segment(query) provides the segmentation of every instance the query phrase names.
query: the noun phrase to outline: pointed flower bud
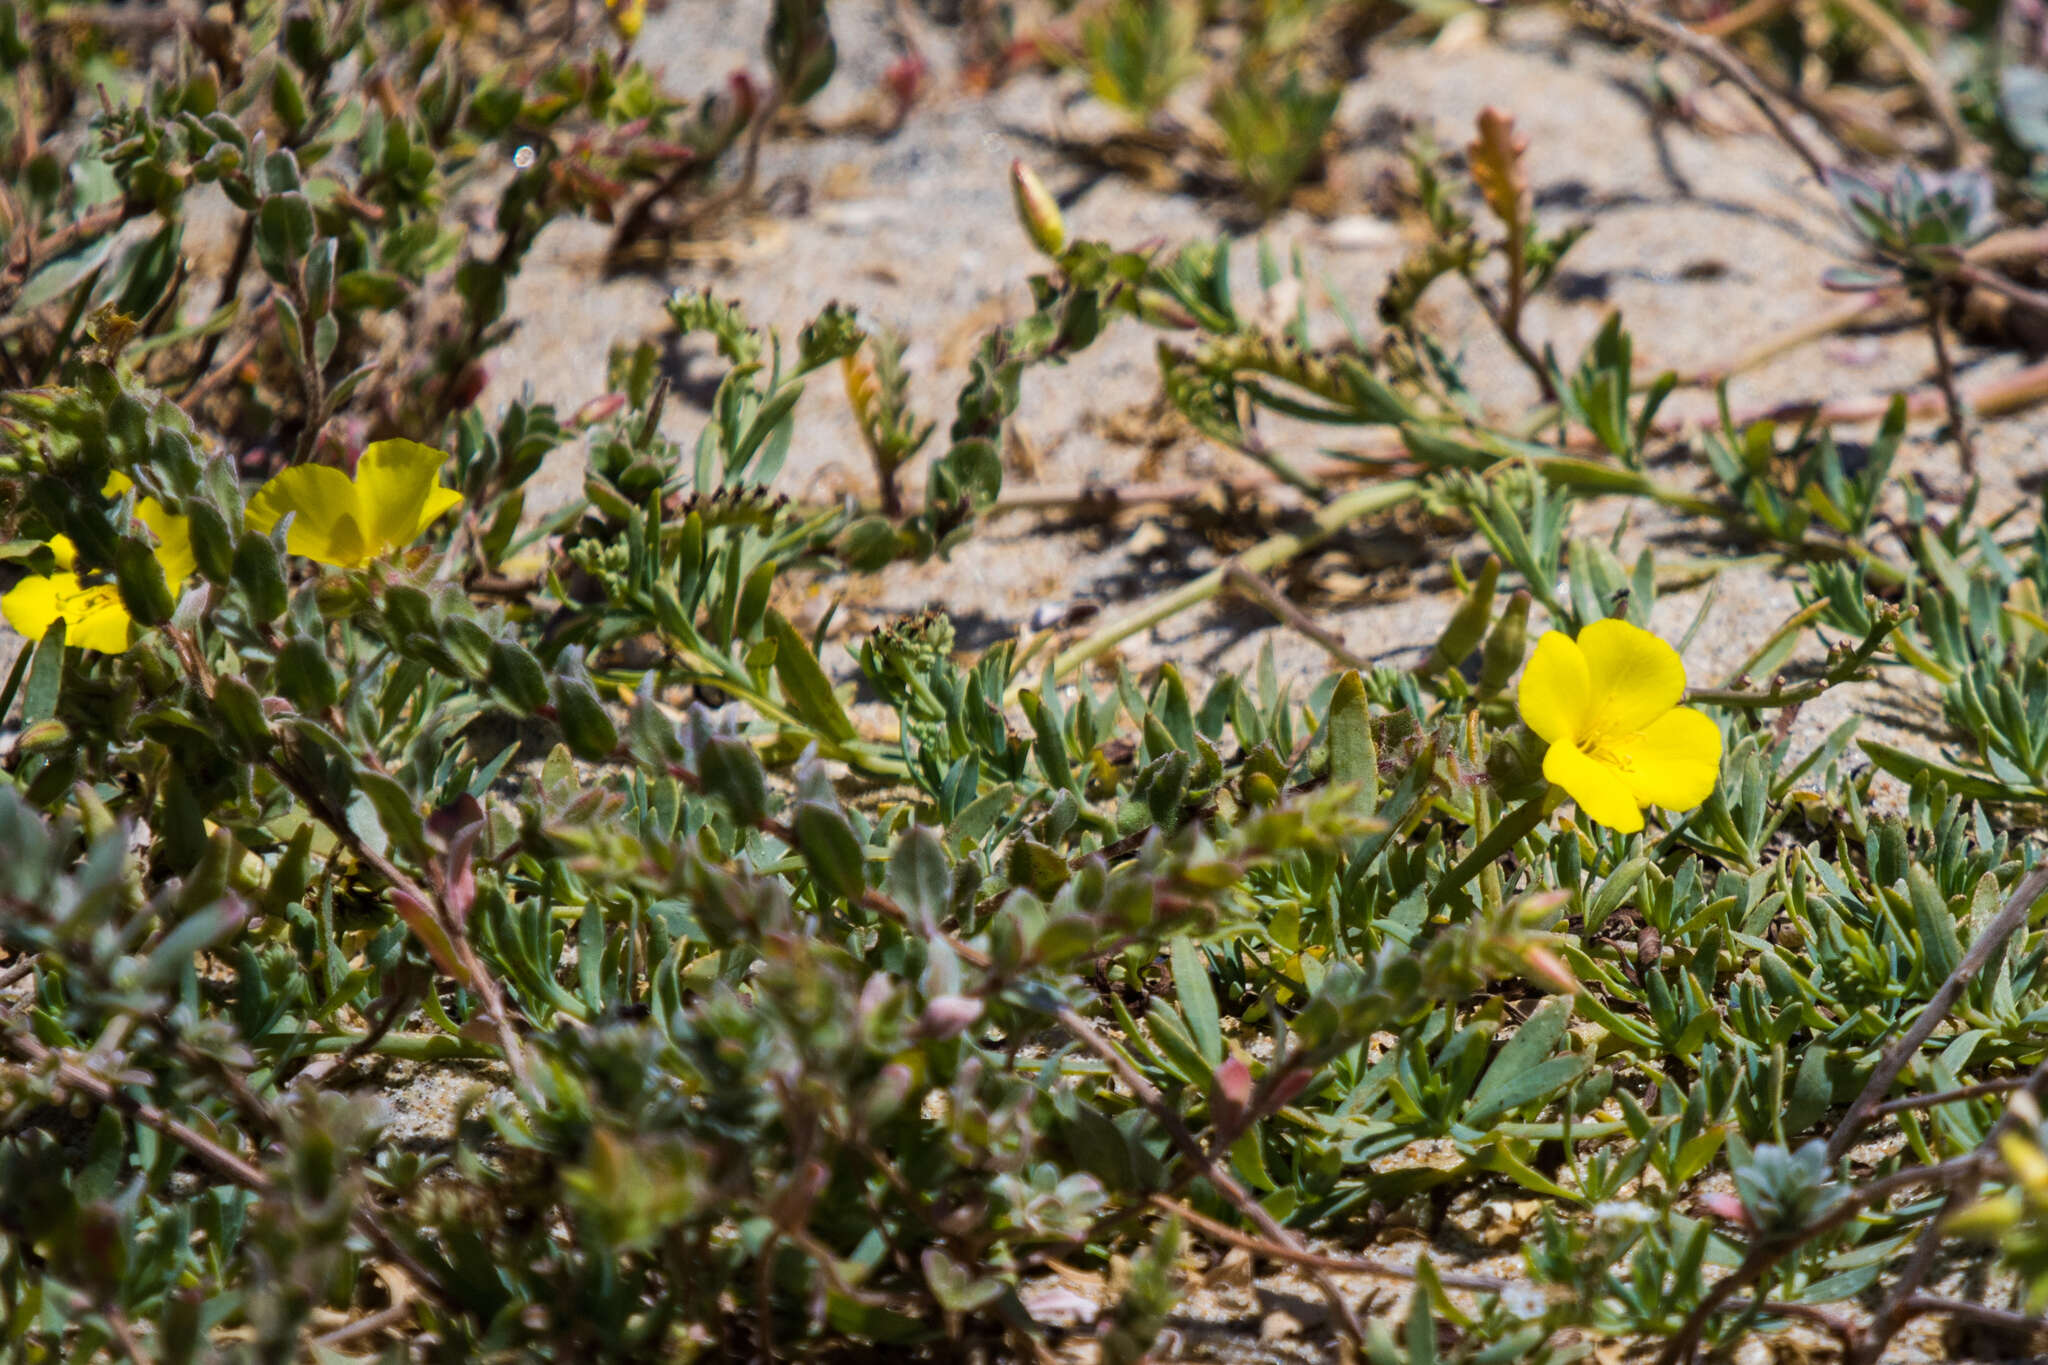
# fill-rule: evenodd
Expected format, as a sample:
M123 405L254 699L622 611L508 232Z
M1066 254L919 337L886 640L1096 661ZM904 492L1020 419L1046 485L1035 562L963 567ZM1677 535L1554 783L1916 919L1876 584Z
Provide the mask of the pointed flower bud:
M1011 168L1012 189L1020 219L1035 246L1047 256L1057 256L1066 245L1066 230L1058 205L1037 175L1020 160L1013 160Z

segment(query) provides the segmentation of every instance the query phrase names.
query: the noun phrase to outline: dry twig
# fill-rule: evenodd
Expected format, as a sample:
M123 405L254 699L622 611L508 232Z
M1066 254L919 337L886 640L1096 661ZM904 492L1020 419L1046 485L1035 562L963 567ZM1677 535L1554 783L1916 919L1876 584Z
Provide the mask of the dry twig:
M1833 165L1778 107L1775 95L1746 63L1722 42L1624 0L1579 0L1590 11L1667 48L1681 52L1713 68L1739 87L1755 104L1780 139L1806 163L1816 178L1825 181Z

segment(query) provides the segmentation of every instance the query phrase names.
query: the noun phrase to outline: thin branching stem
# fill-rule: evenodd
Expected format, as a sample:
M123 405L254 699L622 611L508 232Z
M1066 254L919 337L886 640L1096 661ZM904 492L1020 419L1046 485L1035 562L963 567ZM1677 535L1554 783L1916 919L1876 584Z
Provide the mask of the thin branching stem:
M2038 867L2025 874L2015 886L1998 914L1978 933L1954 969L1916 1016L1912 1023L1886 1053L1828 1141L1826 1153L1830 1164L1847 1154L1899 1076L1947 1016L1959 998L1991 958L2026 922L2034 905L2048 889L2048 867Z
M1926 322L1935 357L1937 385L1944 401L1952 438L1956 445L1965 477L1975 477L1977 459L1968 406L1960 389L1948 342L1944 316L1949 298L1946 284L1935 286L1928 296Z

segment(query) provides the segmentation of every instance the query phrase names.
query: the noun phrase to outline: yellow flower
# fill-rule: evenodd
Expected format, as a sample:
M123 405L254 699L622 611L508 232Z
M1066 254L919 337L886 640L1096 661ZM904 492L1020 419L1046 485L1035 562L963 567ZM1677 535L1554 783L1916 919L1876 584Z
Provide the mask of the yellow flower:
M606 0L607 9L615 12L612 16L612 21L621 34L628 40L636 38L645 20L646 0Z
M389 440L372 443L360 456L354 479L326 466L303 465L285 469L265 484L247 504L246 524L266 536L287 513L292 516L285 545L288 551L334 567L353 569L410 544L443 514L463 501L460 493L438 486L437 472L446 454L410 440Z
M1684 667L1675 650L1661 639L1621 620L1601 620L1582 629L1576 641L1557 631L1547 632L1539 642L1519 686L1519 707L1524 720L1549 746L1543 763L1545 777L1568 793L1589 818L1624 833L1643 828L1642 806L1654 805L1677 811L1692 810L1712 793L1718 774L1722 737L1713 722L1699 711L1678 705L1686 686Z
M61 619L66 623L66 644L106 653L122 653L130 646L132 620L112 583L88 583L75 574L67 572L26 578L0 600L0 609L9 624L26 638L40 639Z
M0 615L26 639L40 640L60 618L66 623L66 644L105 653L123 653L132 642L132 620L114 584L93 573L78 573L76 547L69 538L58 534L47 543L61 571L25 578L0 599ZM156 538L154 553L174 596L196 568L187 519L170 513L150 497L139 500L133 514ZM107 496L117 496L133 486L128 477L116 470L103 488Z

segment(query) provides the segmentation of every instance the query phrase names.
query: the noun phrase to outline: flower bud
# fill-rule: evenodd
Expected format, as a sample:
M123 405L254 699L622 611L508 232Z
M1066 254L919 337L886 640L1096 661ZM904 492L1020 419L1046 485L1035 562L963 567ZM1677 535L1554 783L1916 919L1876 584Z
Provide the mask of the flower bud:
M884 73L883 83L899 112L907 112L916 101L926 85L929 74L929 66L921 55L913 52L900 58L889 66Z
M118 822L108 807L89 783L79 782L73 785L73 798L80 812L84 832L89 840L97 840L111 836L118 828ZM47 722L61 727L62 722Z
M1736 1195L1725 1193L1711 1193L1700 1196L1698 1203L1702 1210L1723 1221L1742 1225L1746 1225L1751 1221L1741 1200Z
M787 1178L780 1188L771 1198L768 1212L771 1220L777 1227L787 1231L797 1230L804 1226L817 1199L830 1181L830 1168L823 1162L812 1159Z
M611 20L618 32L629 41L637 37L644 23L646 0L607 0L607 8L612 11Z
M984 1007L980 1000L970 997L955 995L943 995L928 1002L920 1021L921 1032L927 1037L943 1040L955 1037L964 1032L980 1018Z
M1177 330L1190 330L1199 327L1199 319L1167 291L1151 288L1140 288L1134 295L1135 312L1140 319L1150 325L1164 329Z
M1575 995L1581 991L1581 985L1567 964L1547 948L1533 944L1524 950L1524 959L1527 977L1537 984L1560 994Z
M1501 616L1487 636L1483 648L1479 686L1482 693L1497 692L1504 688L1525 657L1527 645L1527 629L1531 598L1527 589L1518 589L1511 597Z
M14 745L15 754L23 755L58 751L72 746L72 738L68 727L63 721L52 718L29 724L17 735Z
M1232 1055L1214 1070L1210 1090L1210 1107L1213 1124L1222 1131L1234 1131L1241 1126L1246 1108L1252 1096L1253 1084L1249 1068L1241 1056Z
M1284 1073L1272 1086L1268 1101L1269 1107L1276 1110L1288 1104L1307 1090L1315 1078L1314 1072L1305 1067L1296 1067ZM1319 950L1309 949L1313 953Z
M470 407L482 393L488 381L488 370L482 365L473 361L456 374L450 382L449 401L453 408L458 410Z
M915 1079L910 1068L899 1062L892 1062L881 1069L860 1105L863 1122L871 1128L887 1123L902 1107L909 1094Z
M1501 564L1497 557L1489 556L1471 590L1452 615L1435 647L1416 671L1425 676L1457 668L1480 644L1491 616L1491 604Z
M615 415L626 406L628 399L627 395L615 392L590 400L576 410L569 423L572 427L582 427L594 425Z
M1047 256L1058 256L1066 244L1066 230L1058 204L1035 173L1020 160L1013 160L1011 168L1012 189L1019 217L1034 245Z
M751 121L760 103L760 95L751 76L745 70L736 70L728 76L727 97L732 121L735 126L743 125Z
M212 905L226 894L231 863L239 863L239 850L231 831L217 827L212 830L199 863L187 876L174 903L181 915L189 916Z
M1281 797L1280 789L1269 776L1261 772L1253 772L1244 775L1240 783L1240 795L1248 805L1267 807L1277 805Z

